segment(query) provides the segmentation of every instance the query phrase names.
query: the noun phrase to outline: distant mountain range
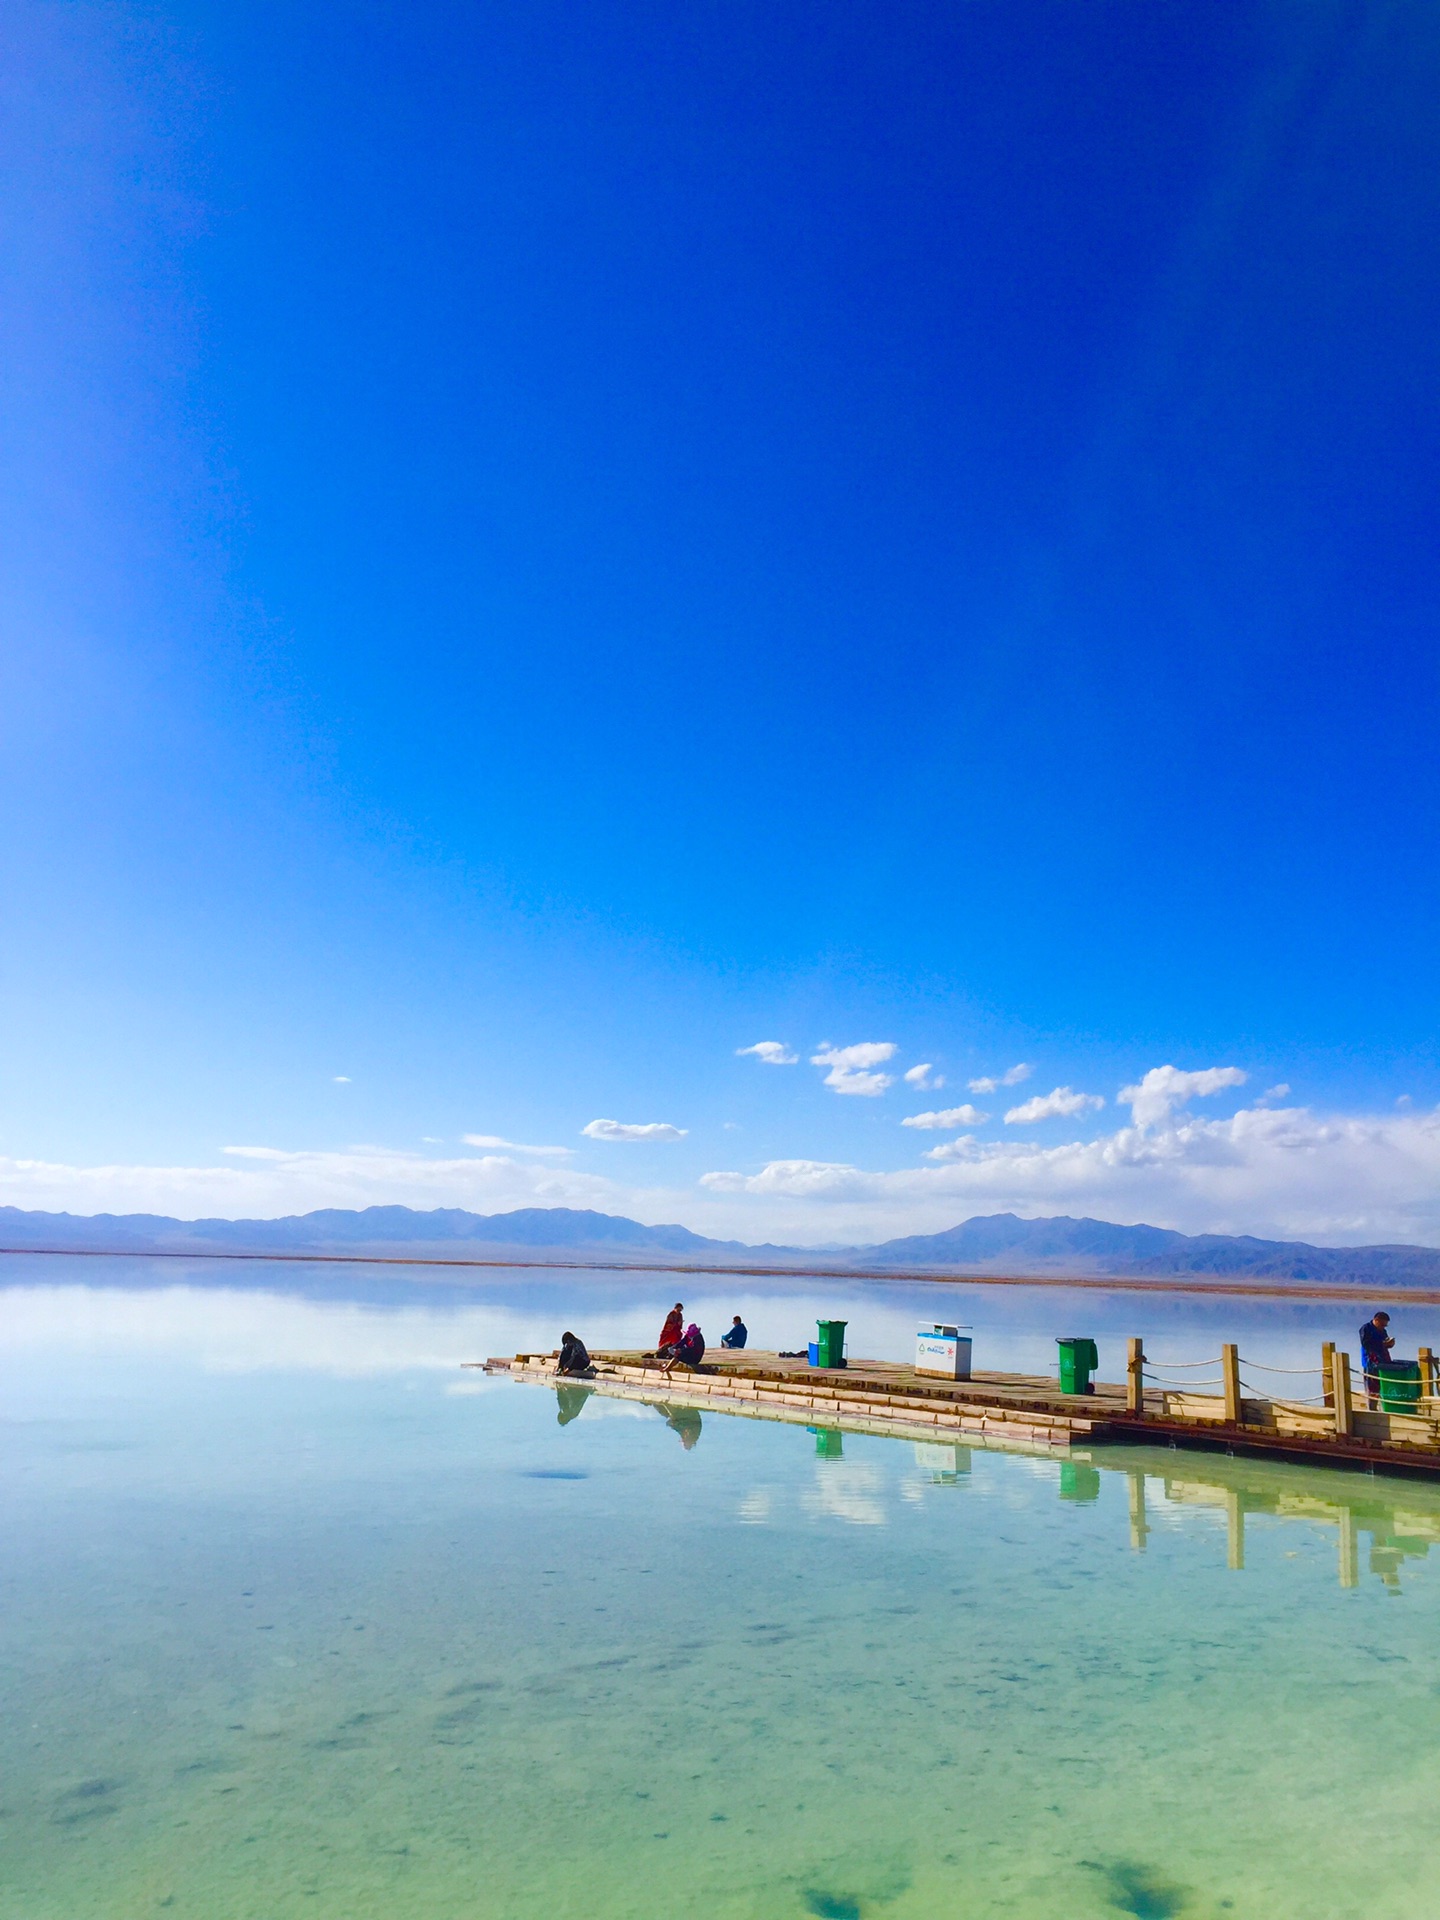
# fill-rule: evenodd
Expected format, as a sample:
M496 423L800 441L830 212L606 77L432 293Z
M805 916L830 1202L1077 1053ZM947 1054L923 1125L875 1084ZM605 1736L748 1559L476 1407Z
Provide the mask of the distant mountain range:
M805 1265L1021 1276L1236 1278L1387 1285L1440 1285L1440 1249L1408 1245L1334 1248L1217 1234L1193 1236L1142 1224L1129 1226L1066 1216L1027 1220L1010 1213L973 1218L943 1232L897 1239L871 1246L815 1250L709 1239L679 1225L652 1226L595 1211L537 1207L486 1217L455 1208L422 1211L396 1206L357 1210L329 1209L272 1220L183 1220L146 1214L77 1216L0 1207L0 1249L173 1254L320 1254L504 1259L505 1254L619 1258L670 1255L699 1266Z

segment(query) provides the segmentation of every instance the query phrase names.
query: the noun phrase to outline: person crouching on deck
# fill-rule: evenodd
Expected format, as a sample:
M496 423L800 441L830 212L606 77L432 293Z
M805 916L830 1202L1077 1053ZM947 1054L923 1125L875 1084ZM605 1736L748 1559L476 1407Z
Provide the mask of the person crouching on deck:
M748 1331L740 1315L734 1315L732 1327L721 1337L721 1345L727 1349L740 1350L745 1348L748 1338Z
M661 1369L667 1374L671 1374L678 1363L693 1371L697 1371L705 1353L705 1345L701 1330L693 1323L685 1329L684 1334Z
M575 1334L567 1330L562 1337L562 1343L556 1367L556 1374L571 1376L593 1374L593 1364L586 1348Z

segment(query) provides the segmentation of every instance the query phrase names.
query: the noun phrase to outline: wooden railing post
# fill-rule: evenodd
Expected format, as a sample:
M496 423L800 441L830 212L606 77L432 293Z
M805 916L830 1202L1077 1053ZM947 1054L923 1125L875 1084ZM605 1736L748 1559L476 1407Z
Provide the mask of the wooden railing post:
M1434 1396L1434 1359L1431 1348L1421 1346L1418 1350L1418 1359L1420 1374L1420 1395L1422 1403Z
M1143 1340L1131 1337L1128 1343L1126 1398L1127 1411L1144 1416L1144 1388L1143 1371L1144 1361Z
M1335 1430L1338 1437L1350 1437L1353 1433L1353 1404L1349 1354L1342 1351L1337 1351L1332 1354L1333 1372L1333 1394Z
M1321 1372L1323 1403L1327 1406L1333 1406L1333 1358L1335 1346L1333 1341L1327 1341L1322 1344L1322 1363Z
M1233 1343L1222 1344L1222 1368L1224 1399L1224 1417L1228 1424L1240 1424L1242 1417L1238 1352L1238 1346Z

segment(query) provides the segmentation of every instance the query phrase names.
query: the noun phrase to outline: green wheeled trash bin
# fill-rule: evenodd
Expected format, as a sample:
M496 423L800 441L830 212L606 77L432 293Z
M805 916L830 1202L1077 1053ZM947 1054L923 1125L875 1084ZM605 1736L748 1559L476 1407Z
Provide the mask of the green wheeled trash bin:
M836 1319L819 1319L817 1323L817 1364L823 1368L843 1368L846 1364L844 1356L844 1336L848 1321Z
M1098 1351L1093 1339L1078 1337L1063 1337L1058 1340L1059 1358L1059 1378L1061 1391L1068 1394L1088 1394L1092 1392L1091 1375L1098 1367Z
M1421 1394L1421 1378L1419 1362L1386 1362L1378 1365L1380 1409L1385 1412L1406 1413L1418 1413Z

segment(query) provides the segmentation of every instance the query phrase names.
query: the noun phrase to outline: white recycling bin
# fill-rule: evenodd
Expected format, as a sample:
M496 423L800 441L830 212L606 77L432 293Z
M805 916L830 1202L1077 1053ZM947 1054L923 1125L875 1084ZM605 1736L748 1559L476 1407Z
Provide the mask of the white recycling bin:
M972 1343L971 1329L936 1323L927 1329L921 1329L917 1334L915 1370L919 1373L962 1381L971 1377Z

